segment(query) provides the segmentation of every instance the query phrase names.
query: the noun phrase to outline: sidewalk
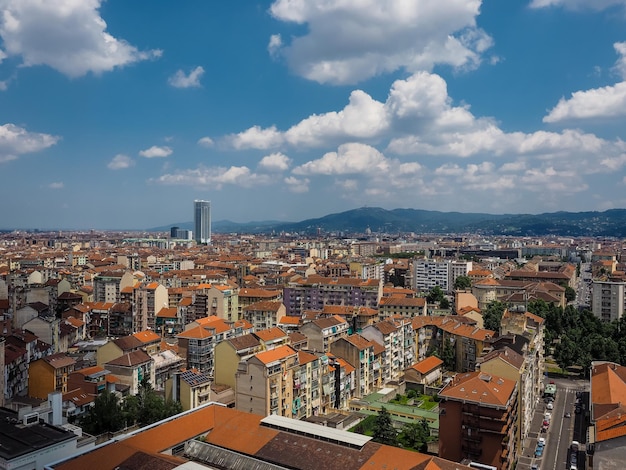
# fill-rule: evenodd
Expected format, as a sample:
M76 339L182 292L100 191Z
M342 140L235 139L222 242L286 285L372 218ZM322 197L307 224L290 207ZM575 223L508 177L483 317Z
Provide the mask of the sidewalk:
M532 422L527 438L522 441L522 449L518 457L518 464L515 470L529 470L532 464L537 464L541 468L542 457L535 458L534 454L538 442L538 438L543 436L547 438L547 433L545 434L540 433L540 432L544 418L545 404L542 398L539 398L536 404Z

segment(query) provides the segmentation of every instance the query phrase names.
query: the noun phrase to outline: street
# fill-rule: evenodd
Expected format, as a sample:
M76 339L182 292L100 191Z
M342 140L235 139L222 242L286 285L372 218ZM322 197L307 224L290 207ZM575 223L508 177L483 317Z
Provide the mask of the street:
M588 406L579 414L575 414L575 403L577 396L577 392L588 392L588 382L581 380L559 379L545 379L554 381L557 386L557 392L553 410L547 410L543 398L537 405L531 431L528 438L524 441L525 446L519 456L517 470L529 470L534 463L541 470L569 469L570 445L573 440L579 441L581 449L585 448L586 437L585 412ZM545 449L541 457L534 457L535 451L539 437L546 437ZM550 424L546 433L541 433L541 426L546 412L551 413ZM580 452L578 460L578 470L585 470L585 463L584 452ZM570 418L563 417L567 411L571 414ZM583 393L583 400L589 393Z

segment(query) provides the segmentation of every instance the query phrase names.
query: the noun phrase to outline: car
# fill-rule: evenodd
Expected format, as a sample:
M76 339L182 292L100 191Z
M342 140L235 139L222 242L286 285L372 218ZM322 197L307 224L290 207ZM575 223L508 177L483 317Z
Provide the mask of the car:
M580 414L582 410L581 407L577 406L575 409L575 413L578 414Z
M553 408L554 407L552 402L548 402L550 403L547 403L546 407L548 410L552 410Z
M541 457L543 455L544 447L545 446L537 446L536 450L535 451L535 457Z
M531 466L531 470L540 470L538 465L536 464L532 464Z
M543 445L545 445L546 441L544 437L540 437L538 440L538 444Z
M571 418L571 413L569 412L565 412L564 415L565 418Z

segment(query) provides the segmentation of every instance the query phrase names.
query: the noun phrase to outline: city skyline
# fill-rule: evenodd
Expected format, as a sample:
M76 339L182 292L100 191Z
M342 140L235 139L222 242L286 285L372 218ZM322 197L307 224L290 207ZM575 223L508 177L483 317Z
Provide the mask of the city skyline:
M48 4L31 0L1 0L0 9L0 228L141 229L190 221L189 200L212 200L214 220L252 221L259 220L299 221L364 206L501 214L602 210L626 207L626 0L516 0L512 2L363 0L313 2L302 0L253 1L235 5L191 0L182 5L169 1L65 0Z

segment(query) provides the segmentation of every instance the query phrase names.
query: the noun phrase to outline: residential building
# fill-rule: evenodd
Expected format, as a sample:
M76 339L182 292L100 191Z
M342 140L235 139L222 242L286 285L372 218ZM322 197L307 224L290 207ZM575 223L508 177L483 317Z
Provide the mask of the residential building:
M324 306L343 306L366 307L375 309L382 294L382 279L369 279L363 280L356 278L326 278L319 276L310 276L306 279L299 279L288 284L283 291L283 296L287 315L301 316L304 312L312 310L322 310Z
M240 362L244 362L250 357L264 349L261 342L256 335L250 333L243 335L226 339L217 344L214 351L215 361L214 373L215 383L227 385L233 389L236 388L235 374Z
M486 465L490 465L500 470L508 470L512 468L516 459L516 440L518 404L517 381L495 376L480 372L459 373L440 393L439 440L439 457L457 462L467 459Z
M240 319L239 315L238 288L230 285L225 285L213 284L210 288L206 290L208 311L207 316L216 316L230 322L239 320Z
M371 393L373 378L369 378L373 373L374 344L359 334L353 334L344 338L339 338L330 345L330 351L332 355L343 359L355 368L355 384L354 388L356 397L363 397Z
M415 362L415 356L414 336L410 319L402 319L394 320L390 319L375 323L363 329L361 333L363 337L384 347L384 353L381 365L381 380L383 384L393 381L398 381L405 369ZM376 364L373 369L376 370Z
M133 272L121 270L119 271L107 271L97 274L93 279L93 300L97 302L116 303L121 302L121 291L125 288L132 288L135 283L135 279L132 273Z
M610 468L623 460L623 450L626 445L626 366L610 362L594 361L591 367L589 410L590 425L588 429L589 440L587 444L587 450L590 455L590 465L586 468L596 468L601 469ZM582 404L586 406L586 400L581 400Z
M413 288L419 292L428 292L435 287L438 287L445 292L452 292L455 280L460 276L467 276L472 269L472 262L468 261L444 259L417 259L413 261Z
M76 361L64 353L57 353L31 362L28 366L28 393L30 397L42 399L46 399L49 393L56 391L63 393L68 392L68 380L69 376L74 370Z
M330 344L339 338L348 336L350 325L345 319L337 315L316 319L301 326L299 331L307 337L308 341L308 347L313 351L322 352L326 352L330 351Z
M427 315L427 303L425 297L383 296L380 300L378 305L379 315L381 319L385 319L399 315L408 318L423 315Z
M604 321L609 322L621 319L626 308L626 283L622 280L594 280L592 290L592 311L594 315Z
M415 389L424 394L425 387L441 384L443 375L442 372L443 361L435 356L430 356L408 367L404 372L404 377L407 384L407 389Z
M283 301L259 301L248 306L243 309L243 318L252 324L256 330L260 330L280 326L281 321L286 315L286 308L282 302Z
M211 400L211 380L208 375L194 370L184 370L176 373L168 379L165 387L166 395L166 399L180 402L184 412L206 404Z
M108 370L118 379L120 383L127 386L129 395L136 395L139 391L139 386L145 378L151 384L155 384L155 369L154 360L147 353L142 350L137 350L125 354L104 364L104 367Z
M166 287L157 282L144 283L134 289L134 295L133 328L135 332L149 329L156 330L156 318L158 311L165 307L168 307L168 296Z

